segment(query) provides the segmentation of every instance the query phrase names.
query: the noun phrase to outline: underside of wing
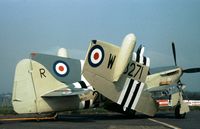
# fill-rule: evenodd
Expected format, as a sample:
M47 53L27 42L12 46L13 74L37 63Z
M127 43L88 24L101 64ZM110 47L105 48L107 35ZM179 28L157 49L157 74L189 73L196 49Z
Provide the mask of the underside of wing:
M51 91L41 96L44 98L55 97L64 97L73 96L77 96L85 94L92 92L92 90L87 88L83 89L84 88L75 88L71 89L69 87L58 89L57 89L53 91Z
M179 92L179 88L178 90L177 86L173 85L164 85L166 86L161 86L148 89L146 90L148 91L152 94L152 98L157 99L158 99L165 97L169 97L169 96L178 92Z

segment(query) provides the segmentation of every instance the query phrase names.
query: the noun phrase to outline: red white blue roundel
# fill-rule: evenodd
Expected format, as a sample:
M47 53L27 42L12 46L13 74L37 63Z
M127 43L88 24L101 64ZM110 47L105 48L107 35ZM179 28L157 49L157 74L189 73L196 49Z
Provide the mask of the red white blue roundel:
M62 77L66 76L69 72L69 67L66 62L62 61L56 61L54 64L53 69L54 71L57 75Z
M88 60L89 64L93 67L97 67L103 62L104 56L104 50L100 45L96 45L90 49L88 56Z

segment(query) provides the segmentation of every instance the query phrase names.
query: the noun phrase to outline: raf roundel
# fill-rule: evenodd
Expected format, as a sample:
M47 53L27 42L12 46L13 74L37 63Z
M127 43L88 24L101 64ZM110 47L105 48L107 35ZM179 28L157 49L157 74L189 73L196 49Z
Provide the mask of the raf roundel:
M89 52L88 59L89 64L93 67L97 67L103 62L104 56L104 50L100 45L96 45L92 47Z
M53 69L56 74L61 77L65 77L69 72L69 67L66 62L62 61L56 61L53 66Z

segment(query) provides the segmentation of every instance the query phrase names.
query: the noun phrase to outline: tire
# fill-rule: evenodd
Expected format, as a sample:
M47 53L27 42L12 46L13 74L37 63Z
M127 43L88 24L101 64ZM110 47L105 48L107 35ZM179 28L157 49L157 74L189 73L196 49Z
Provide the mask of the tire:
M175 109L175 118L180 119L184 119L186 115L186 113L180 114L180 107L182 106L178 105L177 105Z

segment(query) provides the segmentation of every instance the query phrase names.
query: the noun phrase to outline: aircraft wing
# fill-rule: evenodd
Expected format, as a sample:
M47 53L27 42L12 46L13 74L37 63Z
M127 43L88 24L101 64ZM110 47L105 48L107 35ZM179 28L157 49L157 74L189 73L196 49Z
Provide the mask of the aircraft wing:
M160 99L160 98L169 96L178 92L179 92L179 90L177 86L175 85L163 85L165 86L154 87L149 89L145 89L151 93L153 98L156 99Z

